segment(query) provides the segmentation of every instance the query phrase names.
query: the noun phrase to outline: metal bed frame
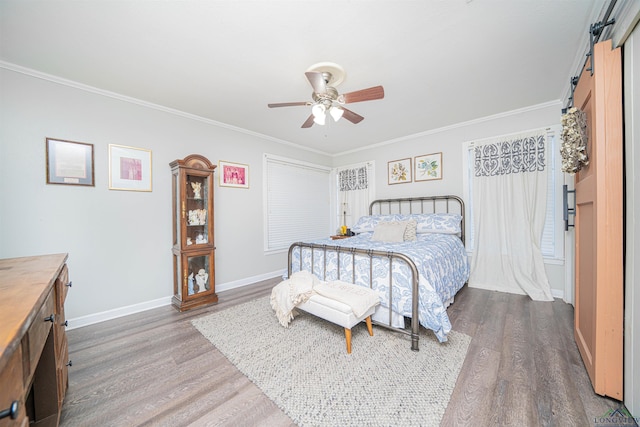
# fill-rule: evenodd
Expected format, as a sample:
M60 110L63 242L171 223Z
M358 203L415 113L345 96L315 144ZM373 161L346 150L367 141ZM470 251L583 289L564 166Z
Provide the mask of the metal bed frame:
M300 248L300 269L302 269L302 249L311 249L311 273L314 274L314 253L318 250L322 251L324 262L322 278L326 279L327 260L326 251L337 252L337 276L340 281L340 253L351 254L352 283L355 283L355 255L369 257L369 288L373 287L373 277L372 270L374 257L389 258L389 301L392 301L393 293L393 262L403 261L410 268L412 275L412 312L410 329L391 327L392 311L391 303L388 308L389 314L389 324L373 322L377 325L398 332L409 335L411 339L411 350L419 352L419 330L420 326L418 308L419 282L419 275L415 263L407 256L401 253L381 251L323 244L296 242L291 245L288 252L288 278L292 273L292 255L295 248ZM391 214L398 213L402 214L423 213L451 213L451 204L456 206L463 217L460 236L464 245L465 240L465 223L464 219L465 209L463 200L459 196L447 195L409 198L383 199L373 201L369 208L369 214Z

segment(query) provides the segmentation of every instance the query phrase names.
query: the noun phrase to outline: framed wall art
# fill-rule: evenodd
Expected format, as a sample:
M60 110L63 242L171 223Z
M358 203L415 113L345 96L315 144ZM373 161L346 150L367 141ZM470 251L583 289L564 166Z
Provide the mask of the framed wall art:
M219 161L219 184L220 186L240 188L249 188L249 166L244 164L234 163L223 161Z
M109 144L109 189L114 190L139 191L144 191L148 192L152 191L152 150Z
M414 178L415 182L423 181L436 180L442 179L442 152L423 155L414 157L414 170L415 176Z
M406 159L396 160L388 162L388 185L403 183L408 183L412 182L411 161L411 157Z
M94 175L94 151L93 144L63 140L51 138L46 138L46 180L47 184L58 184L88 186L95 186Z

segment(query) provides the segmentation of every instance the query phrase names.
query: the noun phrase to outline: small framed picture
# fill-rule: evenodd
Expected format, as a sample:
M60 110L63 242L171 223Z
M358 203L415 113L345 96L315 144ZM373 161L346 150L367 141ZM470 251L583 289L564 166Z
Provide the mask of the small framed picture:
M411 157L406 159L396 160L388 162L388 184L391 185L393 184L408 183L412 182L411 161Z
M249 166L244 164L234 163L223 161L219 161L219 185L222 186L240 188L249 188Z
M139 191L144 191L148 192L152 191L152 150L109 144L109 189L114 190Z
M58 184L88 186L95 186L94 175L94 151L93 144L48 138L46 138L46 166L47 184Z
M439 152L415 157L414 160L415 181L417 182L421 181L438 180L442 179L442 152Z

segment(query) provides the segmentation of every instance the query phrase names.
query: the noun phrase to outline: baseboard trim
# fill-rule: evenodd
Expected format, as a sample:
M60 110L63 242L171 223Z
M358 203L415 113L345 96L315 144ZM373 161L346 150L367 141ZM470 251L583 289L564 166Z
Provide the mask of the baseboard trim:
M171 303L172 296L167 296L153 300L88 315L70 319L67 330L71 330L90 325L149 310L172 304ZM222 292L253 284L260 281L274 278L282 275L284 271L277 271L221 284L217 286L217 292ZM564 298L564 291L551 288L553 298Z
M284 274L285 270L280 270L278 271L264 274L242 279L239 280L216 285L216 292L221 292L245 286L259 282L265 280L271 279L275 277L280 277Z
M68 320L68 325L67 330L71 330L90 325L149 310L169 305L171 304L172 295L161 298L118 308L74 318ZM283 271L267 273L217 285L216 290L217 293L253 284L265 280L281 276Z
M168 296L153 300L114 309L70 319L68 320L69 324L66 330L70 330L102 322L137 313L168 305L170 305L172 296Z

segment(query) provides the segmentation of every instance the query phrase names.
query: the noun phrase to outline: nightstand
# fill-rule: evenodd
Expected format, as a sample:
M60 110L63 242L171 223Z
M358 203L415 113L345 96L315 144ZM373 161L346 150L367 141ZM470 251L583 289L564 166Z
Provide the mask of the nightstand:
M343 235L334 235L330 236L332 240L335 240L344 239L352 237L353 236Z

